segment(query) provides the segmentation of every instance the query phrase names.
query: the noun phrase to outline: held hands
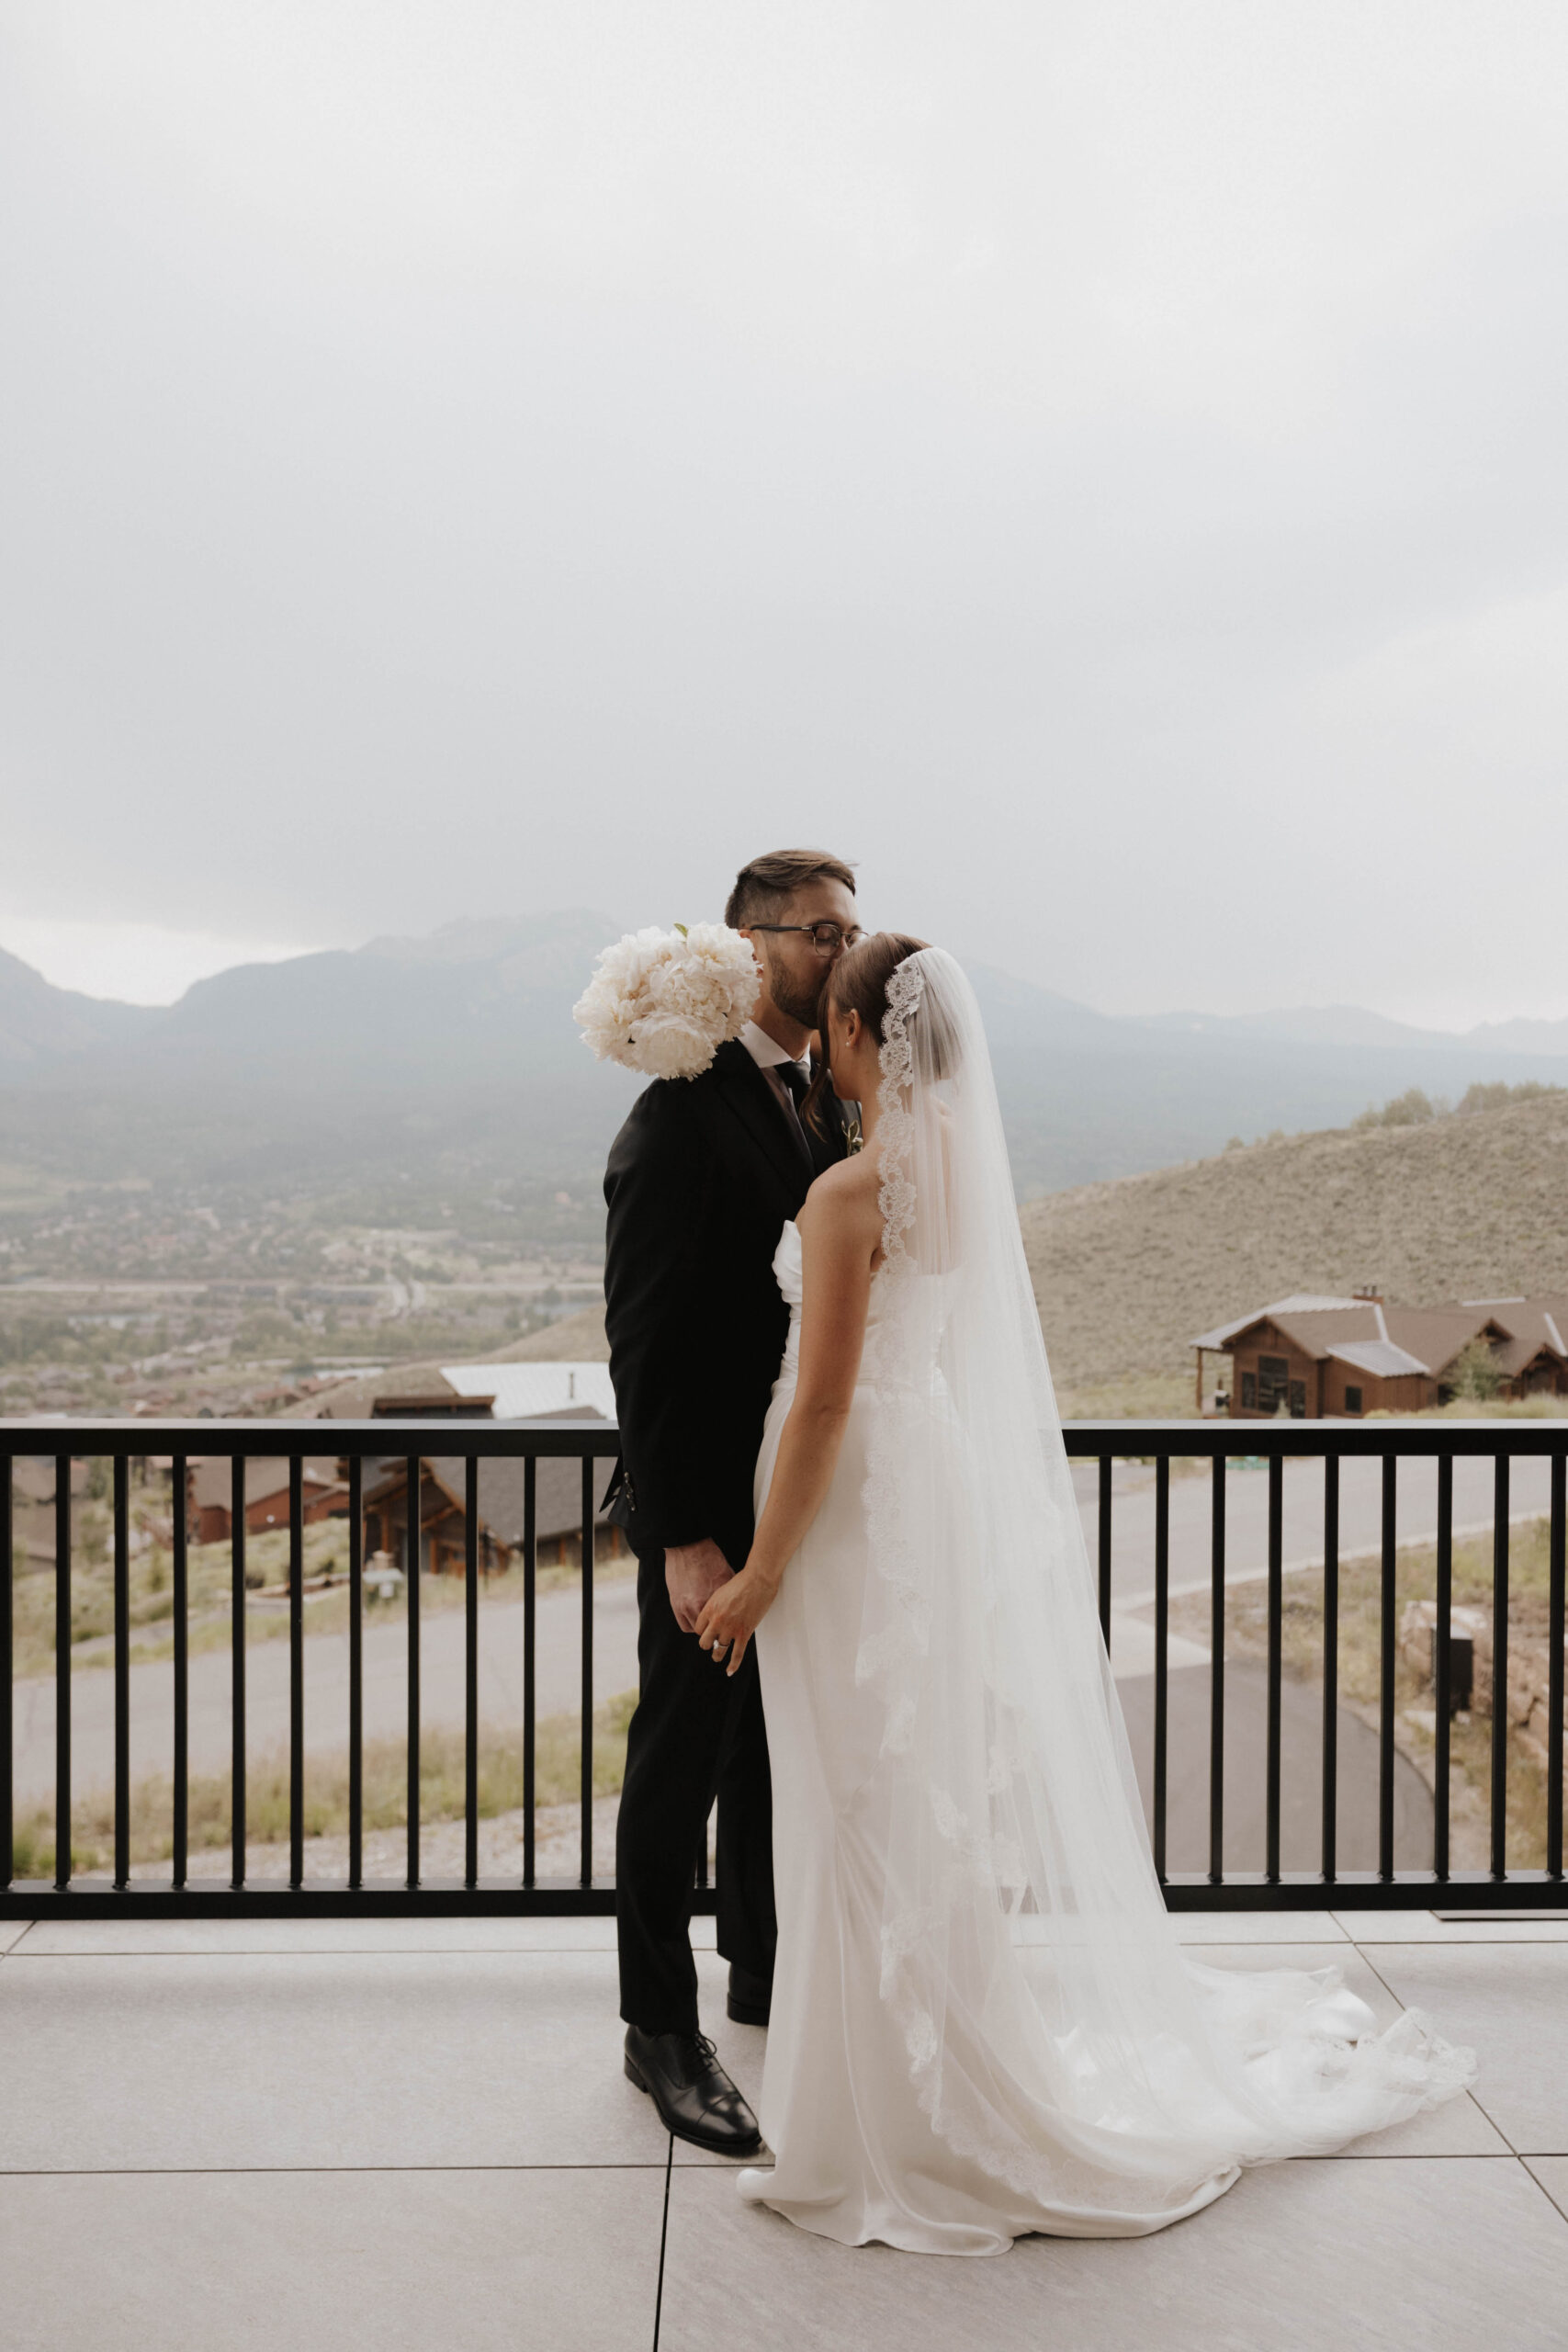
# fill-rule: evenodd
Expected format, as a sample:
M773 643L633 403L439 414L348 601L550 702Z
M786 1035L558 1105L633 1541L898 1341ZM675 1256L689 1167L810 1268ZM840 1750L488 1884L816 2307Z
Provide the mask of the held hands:
M728 1649L727 1673L732 1677L739 1667L751 1635L778 1594L778 1578L751 1563L713 1594L700 1614L696 1626L700 1647L711 1654L716 1662L723 1662Z
M707 1538L695 1544L667 1548L665 1557L667 1589L677 1624L683 1633L694 1633L701 1611L715 1591L732 1579L733 1572L719 1545Z

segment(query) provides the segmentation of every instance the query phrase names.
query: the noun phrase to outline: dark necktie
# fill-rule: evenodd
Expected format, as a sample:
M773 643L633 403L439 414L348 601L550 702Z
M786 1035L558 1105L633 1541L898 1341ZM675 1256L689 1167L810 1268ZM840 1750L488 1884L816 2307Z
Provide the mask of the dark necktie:
M791 1061L774 1066L787 1094L792 1126L807 1156L810 1159L810 1147L799 1112L810 1081L797 1062Z

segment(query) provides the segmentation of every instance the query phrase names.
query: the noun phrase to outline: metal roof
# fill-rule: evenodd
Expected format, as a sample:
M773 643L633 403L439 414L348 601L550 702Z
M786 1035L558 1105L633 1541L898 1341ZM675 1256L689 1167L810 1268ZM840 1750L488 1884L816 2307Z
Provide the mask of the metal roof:
M1340 1311L1367 1307L1371 1302L1350 1298L1308 1295L1293 1295L1244 1315L1190 1343L1196 1347L1219 1349L1230 1338L1259 1320L1278 1315Z
M1329 1356L1370 1374L1384 1377L1393 1377L1413 1374L1430 1376L1430 1367L1388 1340L1344 1342L1327 1350Z
M607 1420L615 1419L615 1403L608 1363L582 1362L524 1362L441 1366L442 1376L461 1397L493 1397L492 1415L496 1420L524 1419L559 1414L572 1405L596 1408Z

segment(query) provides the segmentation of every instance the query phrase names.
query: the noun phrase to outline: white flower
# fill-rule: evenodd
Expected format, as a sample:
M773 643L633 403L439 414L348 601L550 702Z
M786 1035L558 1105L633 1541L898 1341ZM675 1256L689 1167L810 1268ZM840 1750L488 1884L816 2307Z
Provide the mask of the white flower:
M749 941L722 924L700 924L666 933L652 926L626 935L601 953L591 982L573 1012L593 1054L654 1078L693 1078L710 1067L719 1045L739 1036L755 1001L760 977Z

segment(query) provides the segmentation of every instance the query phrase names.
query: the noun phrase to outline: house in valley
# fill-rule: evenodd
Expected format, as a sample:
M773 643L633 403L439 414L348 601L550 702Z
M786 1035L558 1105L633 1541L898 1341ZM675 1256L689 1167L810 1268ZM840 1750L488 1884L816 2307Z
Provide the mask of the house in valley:
M1462 1310L1484 1313L1493 1358L1500 1376L1500 1394L1512 1397L1539 1394L1568 1396L1568 1293L1537 1297L1517 1296L1464 1301Z
M478 1552L481 1571L488 1574L522 1563L527 1530L527 1464L523 1458L486 1457L478 1465ZM467 1548L467 1465L463 1457L425 1458L421 1466L419 1518L421 1567L427 1573L463 1573ZM581 1559L582 1464L577 1458L544 1458L535 1464L534 1532L537 1565L575 1564ZM383 1552L400 1566L406 1559L409 1478L407 1459L401 1456L366 1462L364 1495L366 1557ZM611 1480L614 1439L608 1455L593 1463L593 1533L596 1559L622 1556L626 1549L624 1532L604 1517L604 1494ZM531 1415L531 1420L607 1419L591 1407L574 1403L563 1412Z
M1568 1298L1472 1300L1428 1308L1396 1306L1371 1288L1345 1297L1303 1294L1283 1298L1195 1339L1201 1408L1204 1353L1222 1352L1231 1358L1227 1408L1233 1418L1267 1418L1283 1411L1292 1418L1357 1418L1374 1410L1404 1413L1435 1408L1454 1394L1460 1359L1478 1342L1490 1357L1499 1396L1517 1396L1544 1392L1568 1396Z
M193 1541L202 1544L228 1541L231 1528L232 1465L227 1457L194 1460L188 1467L187 1522ZM257 1533L289 1525L289 1464L287 1458L252 1457L244 1463L244 1515L247 1532ZM348 1496L335 1457L307 1458L302 1466L303 1518L306 1524L347 1512Z
M399 1421L498 1422L522 1425L554 1419L614 1423L615 1408L608 1364L592 1361L502 1361L496 1363L406 1366L347 1380L311 1401L311 1415L323 1420L367 1418L387 1423L387 1453L363 1458L364 1558L384 1555L400 1569L406 1558L409 1473L407 1453L395 1452ZM463 1456L426 1456L421 1465L418 1512L421 1566L427 1573L463 1573L467 1550L467 1463ZM485 1574L520 1563L527 1533L527 1465L522 1458L486 1457L479 1463L478 1552ZM574 1563L580 1558L582 1470L579 1458L541 1458L535 1466L534 1534L537 1564ZM594 1462L594 1545L600 1560L626 1554L626 1537L604 1515L604 1498L618 1446L612 1432L604 1456ZM346 1487L347 1459L335 1466Z

